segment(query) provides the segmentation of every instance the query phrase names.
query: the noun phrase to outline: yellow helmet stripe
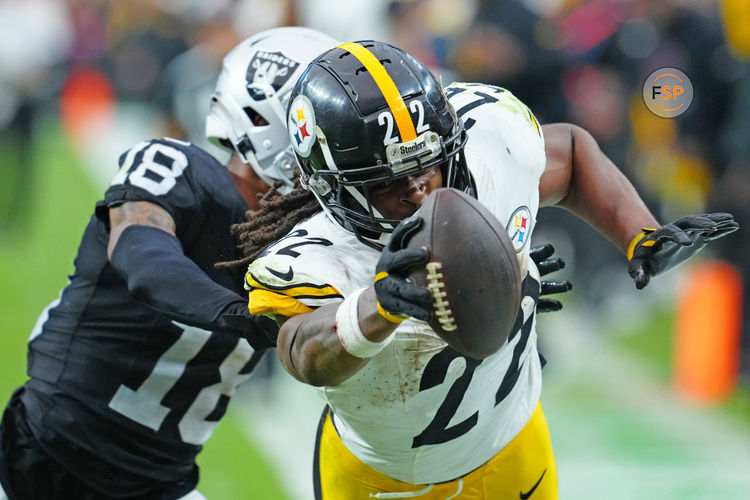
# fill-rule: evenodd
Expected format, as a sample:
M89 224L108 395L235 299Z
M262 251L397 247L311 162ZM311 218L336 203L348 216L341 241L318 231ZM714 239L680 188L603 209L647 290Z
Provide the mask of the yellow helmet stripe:
M402 98L398 89L392 79L378 59L367 49L361 45L353 42L348 42L337 46L353 54L364 66L373 78L378 87L385 98L397 125L402 143L416 139L416 131L409 112L405 103Z

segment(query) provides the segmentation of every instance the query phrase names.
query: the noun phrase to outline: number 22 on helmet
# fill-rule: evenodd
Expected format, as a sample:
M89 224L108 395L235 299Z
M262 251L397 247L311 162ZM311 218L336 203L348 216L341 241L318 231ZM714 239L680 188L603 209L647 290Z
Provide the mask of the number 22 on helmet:
M475 187L465 162L463 151L467 135L437 80L421 62L396 47L375 40L343 44L322 54L312 62L293 89L287 114L287 124L293 148L302 169L304 182L324 209L341 225L367 244L383 243L400 220L388 218L374 207L372 197L373 190L407 177L417 177L433 167L440 167L444 186L456 188L475 196Z

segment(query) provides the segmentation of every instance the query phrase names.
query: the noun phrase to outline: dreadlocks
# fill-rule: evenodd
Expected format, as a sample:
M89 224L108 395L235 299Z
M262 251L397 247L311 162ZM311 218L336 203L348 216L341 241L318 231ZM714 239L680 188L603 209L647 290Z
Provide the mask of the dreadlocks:
M231 232L236 242L239 253L242 257L238 260L220 263L218 266L237 270L241 267L243 272L246 268L264 249L284 236L299 222L310 217L322 209L312 193L304 189L297 180L294 185L294 189L288 195L281 195L277 190L280 184L276 185L259 199L260 208L256 211L249 210L246 214L247 222L235 224L231 227Z

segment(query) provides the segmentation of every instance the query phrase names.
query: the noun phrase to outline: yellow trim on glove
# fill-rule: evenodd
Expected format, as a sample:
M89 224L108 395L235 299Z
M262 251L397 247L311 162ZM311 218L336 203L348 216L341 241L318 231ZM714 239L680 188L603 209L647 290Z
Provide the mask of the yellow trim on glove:
M374 279L375 284L376 283L381 280L387 277L388 275L388 273L386 271L382 271L377 273Z
M382 306L378 300L377 304L377 308L378 312L383 318L392 323L399 324L408 318L403 316L398 315L394 315L385 310Z
M631 241L628 246L626 254L628 261L632 259L634 251L639 242L651 233L657 230L656 229L648 228L644 227L642 232L636 235ZM643 243L642 242L641 246L649 247L654 245L656 241L647 241Z
M398 324L409 318L406 316L394 315L385 310L382 306L378 300L377 303L377 308L378 312L383 318L392 323ZM381 271L376 274L374 281L376 283L390 275L385 271Z
M638 242L639 242L646 237L645 233L641 232L634 237L629 244L627 250L626 255L628 260L632 259L635 248Z

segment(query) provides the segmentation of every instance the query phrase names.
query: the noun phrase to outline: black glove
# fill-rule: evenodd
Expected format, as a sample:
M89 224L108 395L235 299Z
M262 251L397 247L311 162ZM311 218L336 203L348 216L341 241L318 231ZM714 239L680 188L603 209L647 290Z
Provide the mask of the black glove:
M698 252L709 242L736 231L739 227L738 223L734 221L733 216L727 213L712 213L710 214L690 215L683 217L672 223L664 225L657 229L643 228L643 232L636 236L631 242L628 249L628 272L635 282L637 289L642 289L648 284L651 277L661 274L683 262Z
M394 230L388 243L382 251L380 258L375 269L376 273L374 286L378 302L378 310L383 317L392 322L399 322L408 317L413 317L423 321L428 321L431 316L430 310L433 299L431 292L427 288L416 285L412 280L407 278L407 272L413 267L426 264L429 259L429 251L426 247L418 248L405 248L406 244L411 236L422 224L422 219L417 217L410 217L403 220Z
M228 326L235 329L244 336L255 350L260 350L276 346L276 342L279 329L277 322L268 317L250 314L247 310L247 306L244 305L245 310L240 313L226 313L221 316L221 320Z
M530 255L536 265L541 277L564 268L565 264L563 260L557 256L553 257L554 249L550 243L544 245L531 248ZM568 281L555 281L541 280L540 296L548 295L567 292L572 289L572 284ZM536 309L538 313L559 311L563 305L557 300L549 298L538 299Z

